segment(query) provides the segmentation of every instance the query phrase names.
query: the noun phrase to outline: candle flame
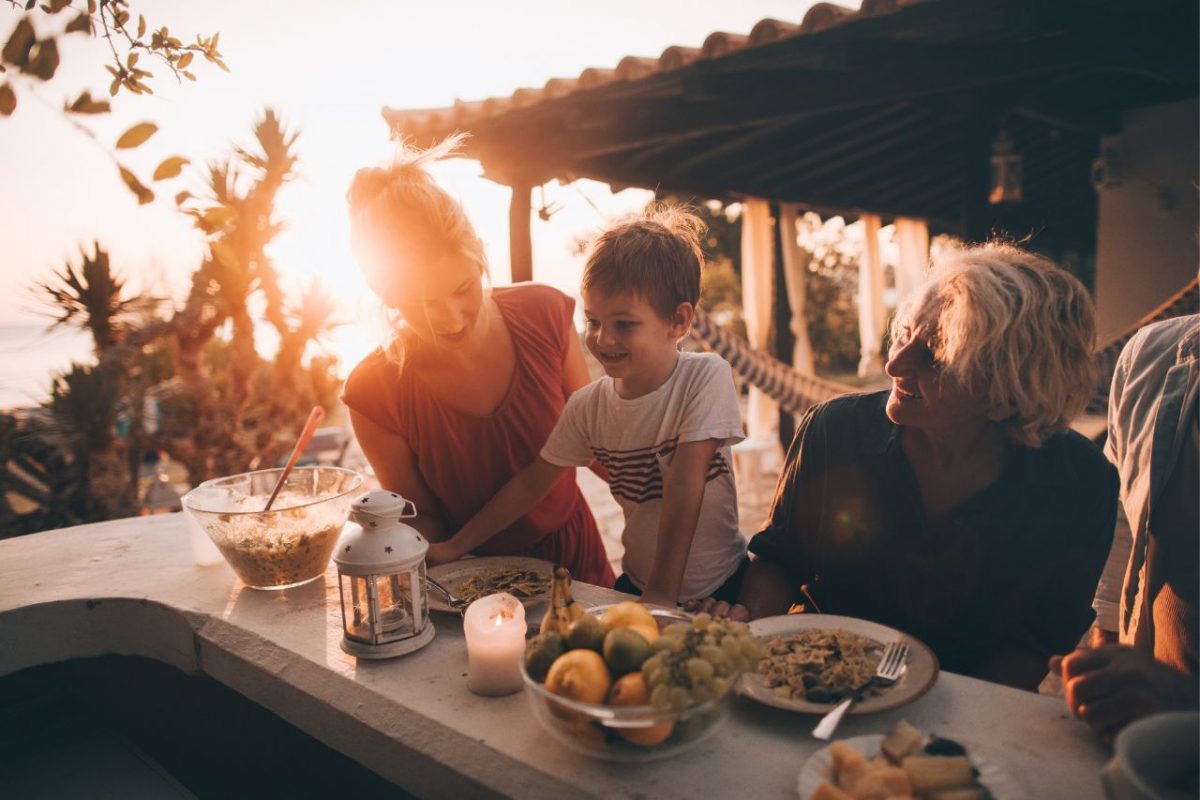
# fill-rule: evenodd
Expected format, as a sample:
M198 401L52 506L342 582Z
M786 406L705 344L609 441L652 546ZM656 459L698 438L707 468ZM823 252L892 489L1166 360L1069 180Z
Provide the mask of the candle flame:
M503 614L499 614L495 616L495 627L499 628L501 626L504 616Z

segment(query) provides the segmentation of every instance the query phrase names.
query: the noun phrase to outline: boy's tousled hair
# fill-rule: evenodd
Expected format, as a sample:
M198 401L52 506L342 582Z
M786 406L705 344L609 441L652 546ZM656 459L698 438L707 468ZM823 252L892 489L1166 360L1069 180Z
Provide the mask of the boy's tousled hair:
M665 319L671 319L680 303L697 304L700 298L703 255L700 243L707 229L703 221L688 210L679 206L656 205L641 215L623 220L606 229L594 242L583 272L582 287L583 292L596 291L606 295L629 293L644 299Z

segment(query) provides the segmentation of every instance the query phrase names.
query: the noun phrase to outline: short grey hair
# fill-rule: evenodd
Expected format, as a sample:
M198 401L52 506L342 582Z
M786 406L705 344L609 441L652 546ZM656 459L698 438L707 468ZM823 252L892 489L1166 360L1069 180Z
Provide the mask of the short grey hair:
M930 349L943 372L994 409L1007 410L1011 414L1001 423L1009 441L1036 448L1051 436L1066 429L1073 418L1084 410L1098 382L1094 360L1095 326L1092 298L1079 280L1044 257L1007 244L991 243L947 252L934 260L928 282L901 306L893 320L892 341L905 330L919 331L930 339Z

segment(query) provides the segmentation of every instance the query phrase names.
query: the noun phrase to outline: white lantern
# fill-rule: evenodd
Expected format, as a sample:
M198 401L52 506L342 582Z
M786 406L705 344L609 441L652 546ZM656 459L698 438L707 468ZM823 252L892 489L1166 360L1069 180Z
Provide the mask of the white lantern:
M333 558L338 570L344 635L341 646L345 652L364 658L386 658L412 652L430 642L436 633L429 619L425 580L426 574L425 557L429 544L418 531L402 520L417 516L414 504L395 493L377 489L361 496L352 503L349 522Z

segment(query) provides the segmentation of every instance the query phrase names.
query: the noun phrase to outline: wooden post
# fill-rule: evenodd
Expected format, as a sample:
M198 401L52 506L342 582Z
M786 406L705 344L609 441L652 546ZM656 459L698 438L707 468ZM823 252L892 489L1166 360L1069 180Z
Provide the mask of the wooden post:
M795 338L791 330L791 310L788 296L782 235L795 235L795 230L784 232L782 214L778 203L771 203L771 211L775 220L773 302L772 306L773 326L773 355L786 364L792 364ZM785 452L789 446L794 432L794 421L791 414L781 408L779 412L779 438Z
M514 283L531 281L533 277L532 264L531 217L531 197L532 187L529 183L513 182L509 214L511 281Z

